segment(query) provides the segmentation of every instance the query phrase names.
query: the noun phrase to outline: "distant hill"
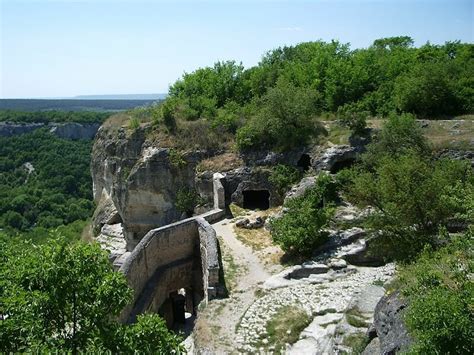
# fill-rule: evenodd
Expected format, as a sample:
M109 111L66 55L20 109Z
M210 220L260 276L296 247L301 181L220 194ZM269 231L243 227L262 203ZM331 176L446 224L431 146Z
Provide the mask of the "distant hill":
M79 95L72 98L72 99L91 100L162 100L166 98L167 94L165 93L154 93L152 94L130 94L108 95Z
M151 99L81 99L78 98L74 99L0 99L0 110L31 111L49 111L53 110L66 111L86 111L109 112L128 110L136 107L149 105L160 100L155 98Z

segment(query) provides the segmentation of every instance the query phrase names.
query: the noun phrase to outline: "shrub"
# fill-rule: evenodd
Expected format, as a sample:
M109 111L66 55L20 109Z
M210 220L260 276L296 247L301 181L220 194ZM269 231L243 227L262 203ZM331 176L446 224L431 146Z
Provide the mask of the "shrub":
M317 181L316 186L306 191L303 196L291 199L284 205L288 210L282 217L271 221L271 232L273 241L280 246L286 252L293 254L297 254L310 255L314 249L326 242L328 234L324 229L328 224L334 212L332 204L334 197L332 189L333 183L330 177L322 174Z
M474 297L474 287L470 278L474 270L474 256L473 251L474 231L472 227L465 235L456 237L446 246L436 251L428 247L417 259L415 263L401 267L399 274L399 282L402 288L403 295L408 298L408 307L405 314L405 321L415 342L409 353L414 354L474 354L474 344L472 340L474 336L474 315L472 305ZM446 240L450 237L443 232L441 238Z
M370 115L370 112L364 110L354 105L347 105L341 106L338 110L338 117L341 124L349 128L353 134L359 135L363 134L367 126L367 119Z
M472 217L472 207L474 176L470 167L466 162L443 160L435 162L422 158L415 153L394 157L385 157L381 159L374 171L360 171L353 175L353 183L347 187L349 200L362 206L371 206L376 210L369 218L368 223L373 229L382 231L385 246L383 253L390 257L405 259L417 254L426 243L434 243L437 239L432 237L437 233L439 227L445 225L453 218L463 218L469 222Z
M132 117L130 120L129 125L129 127L131 130L135 130L139 128L140 126L140 122L138 118L136 117Z
M185 159L184 158L183 154L179 151L175 149L171 149L170 148L168 157L169 161L173 167L177 168L181 168L187 165L187 163Z
M277 189L278 192L283 196L289 188L300 180L302 175L301 171L294 167L286 165L279 164L273 168L270 175L269 180Z
M268 149L285 150L304 145L315 132L315 126L311 116L316 112L315 104L317 100L315 91L310 89L296 87L288 82L283 81L279 81L276 87L270 89L262 98L258 99L258 104L259 110L244 126L237 131L236 139L238 147L242 150L253 149Z
M196 190L191 188L185 187L181 187L183 188L178 189L176 196L176 200L175 204L177 209L181 212L185 213L189 216L192 216L194 209L200 202L200 197Z
M427 140L424 136L420 126L416 121L414 116L410 114L403 114L401 115L391 114L388 119L383 125L382 129L376 136L373 142L368 145L366 153L362 155L362 160L368 168L373 168L384 156L395 157L408 153L408 152L417 154L421 156L429 156L431 152Z

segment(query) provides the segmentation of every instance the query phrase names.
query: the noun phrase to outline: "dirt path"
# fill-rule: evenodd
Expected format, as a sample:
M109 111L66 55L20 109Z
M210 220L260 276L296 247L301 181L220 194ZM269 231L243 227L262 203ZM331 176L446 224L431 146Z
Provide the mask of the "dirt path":
M237 327L246 310L257 298L255 292L259 285L271 276L267 271L261 261L254 253L252 249L237 239L233 228L233 224L228 218L213 225L216 232L222 243L221 247L224 259L227 255L233 261L236 274L235 284L227 299L213 300L199 316L195 329L194 336L197 347L212 354L233 353L237 352L238 345L235 339Z

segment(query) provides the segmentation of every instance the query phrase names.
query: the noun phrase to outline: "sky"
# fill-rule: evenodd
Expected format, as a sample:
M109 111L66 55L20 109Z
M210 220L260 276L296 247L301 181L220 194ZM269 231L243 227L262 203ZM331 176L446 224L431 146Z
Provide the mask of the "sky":
M66 97L80 95L165 93L170 85L183 74L204 66L208 66L219 60L235 60L243 63L245 67L256 65L266 51L282 46L308 41L337 39L344 43L350 42L353 48L367 47L377 38L402 35L412 36L417 46L429 42L439 44L452 40L474 43L474 0L319 0L309 1L289 0L217 1L85 0L81 1L53 0L0 0L0 98L29 98Z

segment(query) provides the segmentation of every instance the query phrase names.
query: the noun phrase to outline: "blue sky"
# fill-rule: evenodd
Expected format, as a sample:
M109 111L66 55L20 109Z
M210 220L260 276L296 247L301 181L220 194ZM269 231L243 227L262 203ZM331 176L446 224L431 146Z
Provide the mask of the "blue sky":
M410 35L418 46L426 42L443 43L448 40L474 41L474 27L473 0L370 0L258 1L124 1L98 0L92 1L0 0L0 42L0 97L61 97L91 94L163 93L184 72L222 60L233 59L247 66L256 65L265 51L281 46L319 39L328 40L335 39L351 43L353 48L369 46L376 38L400 35Z

